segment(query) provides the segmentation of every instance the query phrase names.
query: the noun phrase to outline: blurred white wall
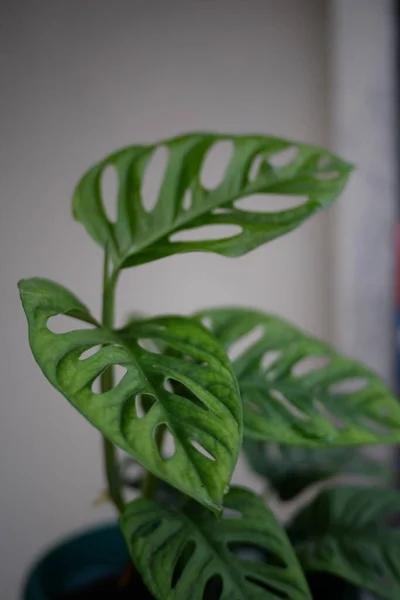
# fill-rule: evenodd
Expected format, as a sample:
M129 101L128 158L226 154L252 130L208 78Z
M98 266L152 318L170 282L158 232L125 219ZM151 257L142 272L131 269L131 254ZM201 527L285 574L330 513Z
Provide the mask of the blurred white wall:
M80 526L113 516L111 508L92 508L91 503L102 487L99 435L50 387L33 361L27 342L27 329L17 293L17 279L36 275L52 278L67 285L98 313L101 272L101 252L70 216L70 196L76 180L86 168L112 150L129 143L150 141L194 129L270 133L321 144L326 144L325 3L320 0L233 0L107 1L93 0L61 2L6 0L0 6L1 82L0 109L0 187L1 191L0 252L1 275L0 422L0 597L9 600L17 599L17 588L28 562L51 541ZM292 234L237 261L211 255L190 255L171 258L124 273L120 284L119 315L136 308L150 312L188 312L206 305L229 303L246 304L277 312L327 339L331 333L329 223L326 215L318 217Z

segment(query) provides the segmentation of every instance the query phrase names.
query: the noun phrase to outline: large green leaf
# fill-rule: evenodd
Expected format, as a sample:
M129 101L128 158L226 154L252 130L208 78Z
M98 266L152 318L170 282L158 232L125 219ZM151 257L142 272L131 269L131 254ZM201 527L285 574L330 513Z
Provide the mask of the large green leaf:
M306 448L295 446L270 444L247 438L244 443L245 454L251 467L256 473L265 478L281 499L285 501L290 500L310 486L338 476L356 475L365 478L373 478L378 481L386 483L390 478L390 471L385 465L365 455L357 447L345 448L340 447L330 448Z
M292 230L318 211L329 206L342 190L352 169L351 165L321 148L267 136L253 135L218 135L206 133L193 133L151 145L130 146L112 154L97 164L86 173L76 187L73 203L73 214L101 246L110 248L113 260L117 268L141 264L177 253L193 251L211 251L227 256L239 256ZM289 195L305 197L305 202L298 207L268 213L268 201L263 213L242 209L236 201L255 194ZM168 160L156 204L149 211L144 204L144 179L153 157L161 147L167 150ZM232 154L217 186L211 190L202 181L203 166L213 148L220 142L232 143ZM210 225L229 225L238 227L238 234L226 236L223 232L218 239L202 239L176 240L170 237L180 231L199 229ZM114 169L118 180L118 208L115 222L107 215L102 190L102 176L108 168Z
M239 383L244 407L244 432L246 436L265 441L307 446L394 443L400 441L400 404L390 391L370 369L338 353L331 346L308 335L282 319L259 311L236 308L221 308L202 312L198 315L210 328L234 359L233 363Z
M138 499L127 506L121 517L120 524L134 562L148 587L157 600L282 600L305 600L310 598L305 580L294 553L284 531L261 499L248 490L233 487L225 499L226 510L221 520L191 501L180 511L169 510L152 501Z
M242 429L242 408L236 381L228 359L219 343L206 329L193 319L180 317L165 317L138 321L127 342L123 335L97 325L87 308L70 292L54 282L37 278L20 281L20 294L28 320L30 345L35 358L47 378L88 420L113 442L125 450L146 468L200 502L214 509L220 509L225 488L228 484L240 449ZM108 367L117 365L125 369L125 374L112 390L102 394L94 392L91 385ZM94 325L93 329L74 329L74 321L67 333L55 333L49 329L48 320L56 315L76 316ZM172 456L166 458L158 445L156 432L166 428L173 447L169 449ZM179 351L180 356L169 356L150 351L148 345L159 342L168 350ZM171 392L170 383L175 381L180 383L180 394ZM93 355L84 358L90 349L98 349Z
M398 600L400 596L400 532L398 528L398 519L400 508L400 496L396 491L353 487L344 487L325 490L295 518L289 529L298 557L305 570L328 572L339 576L388 600Z

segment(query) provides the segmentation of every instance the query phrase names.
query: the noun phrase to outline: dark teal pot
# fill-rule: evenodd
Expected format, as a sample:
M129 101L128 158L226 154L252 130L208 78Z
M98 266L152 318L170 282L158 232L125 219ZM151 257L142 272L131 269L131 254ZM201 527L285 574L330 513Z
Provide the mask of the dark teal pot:
M91 585L102 580L118 575L127 565L129 558L125 543L117 525L113 524L90 530L81 534L67 539L47 552L34 566L28 577L23 596L23 600L55 600L63 595Z

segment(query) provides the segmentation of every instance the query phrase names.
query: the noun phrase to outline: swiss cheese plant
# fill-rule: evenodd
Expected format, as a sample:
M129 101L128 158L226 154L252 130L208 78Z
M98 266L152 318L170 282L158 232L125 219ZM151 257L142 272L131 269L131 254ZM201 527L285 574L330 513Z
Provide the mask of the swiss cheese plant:
M359 445L400 442L400 406L391 393L371 370L277 316L250 309L233 307L209 309L193 315L134 316L121 328L115 328L115 293L121 271L182 252L210 252L237 258L293 230L320 211L329 207L345 187L353 166L332 153L315 146L262 135L224 135L193 133L151 145L134 145L113 153L89 169L77 184L73 197L73 214L104 252L102 315L97 317L76 295L57 282L38 278L20 280L19 291L26 316L32 354L49 382L102 434L108 497L120 514L120 525L135 566L152 595L159 600L279 600L310 600L307 571L327 571L376 592L383 598L398 600L400 587L398 532L386 531L388 514L400 504L394 492L377 489L364 494L362 488L327 488L295 517L286 534L263 498L246 489L230 485L242 444L250 465L284 501L293 498L311 484L359 467L362 471L372 466L356 452ZM230 144L230 156L218 182L212 187L204 182L203 167L218 144ZM167 157L158 194L151 207L145 202L144 183L155 155L162 149ZM102 182L105 172L111 169L119 181L114 219L106 211ZM299 197L292 207L269 211L268 195ZM69 331L59 333L52 323L60 315L70 319ZM251 211L244 200L256 195L265 198L265 205ZM128 487L135 489L136 499L126 502ZM210 239L204 232L213 225L217 234Z

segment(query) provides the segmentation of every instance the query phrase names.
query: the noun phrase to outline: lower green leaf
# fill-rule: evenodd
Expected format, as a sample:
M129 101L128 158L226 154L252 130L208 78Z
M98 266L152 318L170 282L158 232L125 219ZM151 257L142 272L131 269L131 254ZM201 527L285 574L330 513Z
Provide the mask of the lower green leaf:
M71 292L51 281L38 279L20 281L21 298L28 320L30 344L34 356L45 375L57 390L112 442L122 448L148 470L215 511L220 511L225 490L229 483L240 450L242 431L242 408L236 380L225 352L216 339L194 319L179 317L167 317L142 320L129 327L129 331L115 332L97 324L87 309ZM102 392L95 385L108 369L117 367L120 375L108 391ZM68 331L56 333L50 325L50 319L66 317ZM92 328L78 329L71 316L91 323ZM160 345L170 354L178 352L179 357L158 352ZM173 383L179 383L179 392L174 392Z
M329 572L338 576L387 600L398 600L400 596L400 532L399 528L400 496L396 491L353 487L325 489L316 499L296 516L289 527L289 533L302 566L307 571Z
M147 586L157 600L260 600L311 600L305 579L286 534L262 500L250 491L240 488L232 488L225 498L225 510L220 520L193 502L188 503L181 511L169 510L153 501L138 499L127 506L120 519L120 525L135 565L140 572Z

